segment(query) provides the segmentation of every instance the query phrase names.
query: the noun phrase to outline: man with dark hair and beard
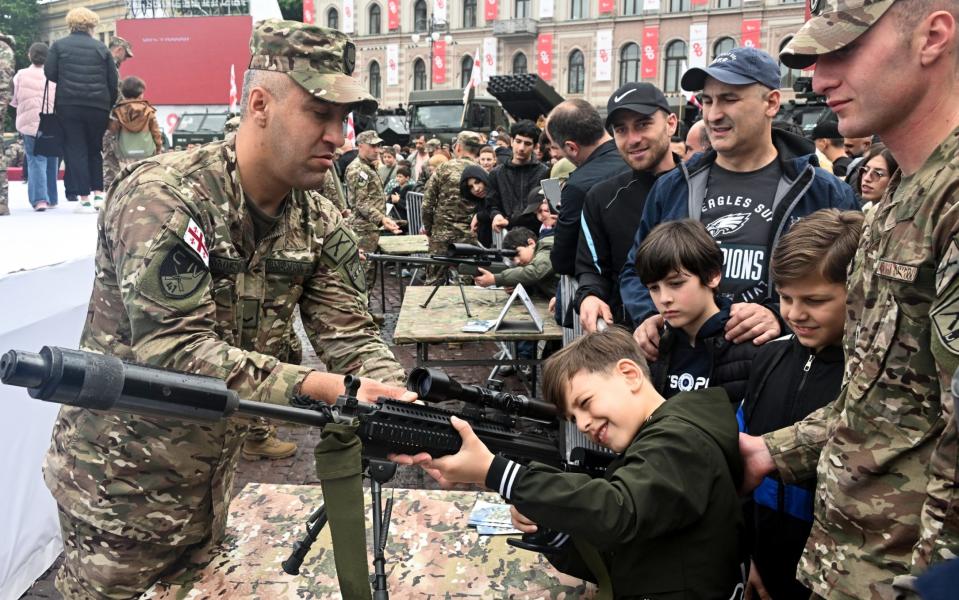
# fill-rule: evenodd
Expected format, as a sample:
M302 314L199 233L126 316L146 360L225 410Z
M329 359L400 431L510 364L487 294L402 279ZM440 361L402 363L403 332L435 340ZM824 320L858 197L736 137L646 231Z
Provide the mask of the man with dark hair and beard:
M486 203L492 221L491 225L494 232L519 226L535 228L538 224L532 215L523 215L528 205L527 197L531 190L538 186L542 179L548 177L549 168L536 159L533 151L540 138L540 130L531 120L522 120L512 125L510 129L512 156L509 161L493 169L490 173L490 188Z
M683 159L670 151L670 139L677 129L677 117L672 113L665 97L659 89L648 83L629 83L619 88L608 100L605 127L613 135L617 148L631 170L592 188L585 197L575 269L579 286L574 301L578 310L583 331L594 332L598 317L610 323L630 323L619 296L618 275L632 244L632 239L641 221L647 196L658 176L673 169Z

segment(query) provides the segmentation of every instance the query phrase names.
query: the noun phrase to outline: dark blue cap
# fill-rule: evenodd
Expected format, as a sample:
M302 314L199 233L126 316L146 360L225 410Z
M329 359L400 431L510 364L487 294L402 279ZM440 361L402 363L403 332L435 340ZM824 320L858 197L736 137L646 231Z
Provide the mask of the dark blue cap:
M770 55L761 50L745 47L738 47L717 57L705 68L693 68L686 71L683 75L681 81L682 88L687 91L699 91L704 89L706 78L711 77L723 83L731 85L747 85L758 83L773 89L778 89L781 84L779 65Z

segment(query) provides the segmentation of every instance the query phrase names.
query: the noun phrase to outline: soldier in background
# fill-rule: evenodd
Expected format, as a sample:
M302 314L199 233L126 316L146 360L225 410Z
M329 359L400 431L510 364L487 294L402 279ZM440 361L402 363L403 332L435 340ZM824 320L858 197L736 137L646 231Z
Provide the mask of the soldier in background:
M190 150L153 157L122 173L101 216L94 287L80 348L150 365L224 379L228 387L245 399L285 404L297 393L330 403L344 390L341 373L361 374L360 401L383 396L412 399L402 386L405 374L381 339L366 307L365 284L354 237L332 205L315 192L343 139L342 121L350 111L373 112L377 103L352 75L356 49L347 36L336 31L289 21L268 20L257 23L251 44L252 58L243 82L241 126L235 136ZM214 545L223 537L235 468L250 421L241 418L201 424L167 418L115 414L64 406L56 422L44 468L45 481L58 502L65 558L56 585L66 599L135 598L194 549ZM290 353L287 334L297 306L311 342L329 373L280 361Z
M868 216L847 282L847 319L844 342L846 364L842 390L832 403L792 426L760 437L742 436L740 441L750 489L766 474L774 472L789 484L817 475L814 524L798 569L798 581L815 592L813 597L871 599L915 598L915 576L959 553L959 442L949 384L959 362L959 201L955 192L959 170L959 98L956 94L959 26L956 3L949 0L900 0L874 3L867 0L827 0L780 53L782 65L800 70L816 63L812 89L825 97L839 119L839 132L846 138L879 135L900 165L883 198Z
M322 187L318 190L320 194L333 203L335 207L339 210L342 217L347 218L351 212L346 197L344 193L342 184L335 168L327 171L322 183Z
M429 250L431 254L446 254L448 244L454 242L477 243L476 235L470 228L471 222L478 207L477 203L468 201L462 194L462 175L466 168L474 164L483 173L477 162L478 155L482 144L479 134L471 131L462 131L456 137L454 150L456 157L439 165L425 186L421 215L424 229L429 237ZM428 266L426 277L426 284L433 285L440 282L445 274L445 267L437 266Z
M2 131L7 108L12 98L13 90L13 78L15 71L15 64L13 48L15 38L0 32L0 216L9 215L8 198L7 159L3 150Z
M353 208L350 225L357 237L360 250L366 253L374 252L377 247L381 227L395 234L401 233L401 229L395 221L385 215L386 207L386 198L384 189L376 170L375 164L378 156L378 147L383 141L374 131L368 130L356 135L357 156L347 167L345 174L346 189ZM375 266L372 261L368 261L366 267L366 281L372 283Z
M104 189L108 189L122 168L120 164L117 145L118 133L111 132L109 126L104 134L102 147L103 163L103 183ZM111 55L116 65L118 72L122 63L133 56L132 45L122 37L114 36L108 46ZM118 83L117 102L122 101L122 78ZM95 197L100 194L102 200L103 190L94 192ZM113 118L111 111L111 119Z

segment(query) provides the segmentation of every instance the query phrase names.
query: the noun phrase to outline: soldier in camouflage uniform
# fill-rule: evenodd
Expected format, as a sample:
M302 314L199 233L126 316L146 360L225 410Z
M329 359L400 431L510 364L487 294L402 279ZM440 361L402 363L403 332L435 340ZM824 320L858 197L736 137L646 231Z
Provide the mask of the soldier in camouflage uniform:
M2 132L6 111L11 101L13 93L13 78L15 71L15 64L13 48L15 38L0 32L0 135ZM7 170L8 162L3 147L2 135L0 138L0 216L9 215Z
M386 207L386 198L383 186L378 176L375 165L379 144L383 142L372 129L356 135L358 154L346 169L344 176L347 192L351 202L353 212L350 218L350 224L359 240L359 249L366 253L376 252L381 226L395 234L402 233L400 227L390 218L385 215ZM366 280L371 283L375 265L371 260L366 263Z
M252 36L250 72L244 81L242 123L236 136L188 151L155 156L121 173L99 218L96 278L80 347L150 365L221 378L244 399L285 404L298 392L331 403L343 389L342 373L362 374L361 401L382 395L410 399L400 385L405 376L369 316L355 239L331 204L311 190L318 187L343 136L342 123L351 110L372 111L376 103L352 76L356 50L345 34L297 22L269 20L258 23ZM170 419L116 414L64 407L56 421L43 477L58 504L65 550L57 585L66 598L133 598L175 565L189 550L214 544L223 536L234 471L249 422L239 419L199 424ZM297 306L311 342L331 373L322 373L278 360L289 353L289 326Z
M798 571L798 580L821 597L843 600L913 598L915 578L932 564L959 556L959 449L949 382L959 362L959 196L959 99L953 91L958 82L956 49L959 39L953 3L914 1L825 0L817 15L807 22L782 52L781 61L792 69L816 65L813 87L831 103L839 119L839 131L848 138L878 134L900 163L885 195L867 219L848 280L848 316L844 339L846 359L843 387L837 400L793 426L758 438L742 437L741 445L753 485L756 475L775 471L788 483L817 475L815 519Z
M102 146L104 190L108 188L121 170L117 145L117 134L111 132L108 128L104 134ZM111 40L108 47L118 70L124 61L134 57L131 44L121 37L115 36ZM117 96L118 102L124 98L120 90L122 78L118 82L118 91Z
M321 186L319 193L332 202L340 212L343 217L347 218L350 214L349 206L347 202L339 176L335 168L328 170Z
M471 231L470 224L478 206L462 196L461 189L461 180L463 172L469 165L478 165L477 160L482 143L479 134L471 131L463 131L456 137L454 150L456 157L440 165L430 178L425 186L421 213L423 226L429 238L429 250L431 254L446 254L449 243L457 242L477 244L476 233ZM445 278L447 269L441 266L431 266L427 268L426 281L427 285L433 285Z

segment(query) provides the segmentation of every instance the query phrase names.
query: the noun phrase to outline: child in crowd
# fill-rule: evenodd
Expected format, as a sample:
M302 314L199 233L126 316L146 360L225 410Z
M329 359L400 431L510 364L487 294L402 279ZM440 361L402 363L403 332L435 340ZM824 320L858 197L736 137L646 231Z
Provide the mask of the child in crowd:
M121 85L121 93L123 98L112 111L109 130L117 136L116 150L118 162L121 169L135 162L162 152L163 144L162 136L156 117L156 110L143 96L146 84L139 77L131 76L124 79Z
M780 298L781 315L794 334L763 345L756 357L740 414L745 430L752 435L760 435L789 426L829 403L838 396L843 376L844 356L841 345L846 315L846 270L856 251L862 229L863 213L825 209L811 214L794 225L781 239L772 254L771 274ZM753 493L753 501L747 509L747 520L752 527L753 565L748 582L757 590L764 588L776 600L807 600L811 592L796 581L796 569L812 524L815 481L811 480L802 485L786 485L777 479L767 477Z
M617 326L606 331L587 334L554 355L544 365L543 396L580 430L618 455L600 480L586 474L565 472L536 463L525 466L491 453L463 419L451 418L463 441L459 453L434 460L427 454L393 457L397 462L420 465L444 486L456 482L481 484L500 493L512 506L513 524L526 533L542 527L563 533L552 537L557 553L547 556L559 570L594 581L608 581L614 598L656 598L723 599L737 597L743 586L741 559L742 512L736 489L743 474L734 412L721 390L698 390L678 395L668 402L652 387L641 351L629 333Z
M525 227L517 227L507 232L503 240L503 249L518 251L513 261L517 266L495 273L479 267L479 275L474 277L474 284L484 287L493 286L514 287L520 283L531 295L538 294L547 299L554 294L558 280L550 260L550 254L554 238L550 235L537 240L537 235Z
M413 186L410 182L411 174L411 169L407 166L397 166L393 180L396 183L386 190L387 202L392 205L396 213L395 218L406 221L408 220L407 193L413 190ZM408 225L405 225L402 228L406 233Z
M460 192L464 199L473 203L478 207L483 206L489 187L489 180L487 172L480 166L473 164L465 167L461 175L460 182Z
M737 344L725 339L725 326L730 316L731 301L716 294L723 267L723 255L717 243L698 220L685 219L663 223L653 229L643 242L637 254L636 268L642 283L648 288L655 305L665 319L665 331L660 340L658 360L651 365L653 384L659 392L669 398L680 392L709 387L721 387L725 389L731 402L737 406L742 399L756 348L751 342Z

